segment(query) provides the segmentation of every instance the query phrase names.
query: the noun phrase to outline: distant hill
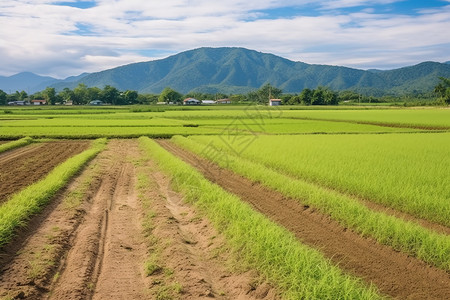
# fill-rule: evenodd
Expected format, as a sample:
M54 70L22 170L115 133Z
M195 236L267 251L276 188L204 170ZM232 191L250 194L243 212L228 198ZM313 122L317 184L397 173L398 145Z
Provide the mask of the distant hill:
M0 75L0 89L7 93L13 93L16 91L20 91L24 90L29 93L32 93L38 90L34 87L41 85L46 85L44 84L50 85L56 82L58 80L52 77L40 76L30 72L23 72L12 76L6 77Z
M76 76L72 76L62 80L51 77L46 76L42 76L29 72L23 72L8 77L0 76L0 89L7 93L13 93L16 91L25 91L28 93L34 93L43 90L47 87L60 83L65 84L79 80L85 76L89 73L84 73L80 75Z
M334 90L341 90L352 89L368 94L380 95L388 93L401 94L415 91L424 92L431 91L438 81L439 76L450 77L450 65L434 62L426 62L413 66L388 71L372 70L367 71L338 66L316 65L293 61L274 55L241 48L199 48L174 55L164 59L127 65L91 74L69 85L60 83L55 85L59 90L66 86L73 88L79 83L83 83L89 86L96 86L101 88L106 85L110 85L122 90L136 90L142 93L158 93L168 86L182 93L193 91L205 92L244 93L269 83L280 88L285 92L299 92L305 88L315 88L319 86L327 86Z
M299 92L305 88L315 88L319 86L327 86L334 90L355 90L369 95L400 94L415 92L427 92L432 90L437 83L439 76L450 77L450 64L433 62L426 62L413 66L386 71L374 69L368 71L338 66L318 65L296 62L274 55L241 48L199 48L174 55L164 59L131 64L86 75L71 80L53 82L52 86L60 90L66 87L73 88L82 83L90 87L94 86L102 88L106 85L110 85L122 90L135 90L141 93L159 93L168 86L182 93L193 91L213 93L222 92L229 94L234 93L244 93L258 88L267 83L274 85L287 93Z

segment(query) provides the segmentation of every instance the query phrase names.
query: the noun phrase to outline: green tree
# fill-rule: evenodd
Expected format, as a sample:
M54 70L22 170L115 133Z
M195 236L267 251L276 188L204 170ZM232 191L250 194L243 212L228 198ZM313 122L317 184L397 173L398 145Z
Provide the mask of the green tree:
M108 85L106 85L102 91L101 94L101 100L106 103L109 103L113 105L117 105L122 104L122 102L120 98L120 91L116 88L112 86Z
M318 87L318 88L314 90L312 95L311 102L312 105L323 105L324 103L324 91L322 87Z
M182 99L182 95L178 92L174 90L169 87L166 87L161 93L158 98L159 103L160 102L164 102L168 103L170 102L177 103L181 103Z
M7 95L4 91L0 89L0 105L6 105L7 103Z
M89 87L91 88L87 88L86 95L86 100L85 104L88 104L90 101L99 100L101 99L102 91L100 88L96 87Z
M28 94L24 91L19 92L19 91L14 92L16 93L16 98L20 101L22 101L26 99L27 97L28 99Z
M137 104L138 102L138 95L137 91L130 90L126 90L122 95L122 96L124 99L125 104Z
M72 100L74 105L78 105L87 104L89 99L88 98L88 89L86 85L82 83L81 83L76 86L73 91L74 95L73 94L74 98Z
M324 93L324 104L327 105L337 105L338 103L338 94L335 92L327 88L324 88L323 95Z
M308 105L312 104L313 90L309 89L310 88L307 88L303 89L299 96L300 103L303 105Z
M43 96L45 100L46 100L48 104L55 105L55 102L56 104L58 98L56 94L55 88L47 87L43 92Z
M439 77L440 81L435 87L434 90L435 93L439 95L442 101L447 104L450 104L450 78Z
M246 100L244 99L246 99L244 95L236 94L237 95L232 95L228 98L233 102L231 103L240 103L244 101Z
M301 103L301 100L299 95L293 95L287 100L286 104L291 105L297 105Z
M60 92L59 95L63 101L68 102L66 101L71 101L73 102L75 98L75 96L74 92L70 89L66 87L66 88L62 89L64 90Z
M257 102L263 104L267 104L269 101L269 99L276 99L280 97L282 93L282 90L272 86L272 85L268 83L261 87L257 92Z

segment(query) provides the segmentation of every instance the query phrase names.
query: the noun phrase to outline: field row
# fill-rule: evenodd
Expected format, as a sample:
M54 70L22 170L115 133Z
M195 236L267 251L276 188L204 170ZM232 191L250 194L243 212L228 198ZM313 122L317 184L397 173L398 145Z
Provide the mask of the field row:
M154 141L144 137L139 140L143 153L133 158L136 168L147 160L156 161L161 169L171 178L171 187L185 195L185 200L199 208L226 239L228 247L241 264L256 270L276 286L283 299L309 298L374 299L387 295L405 297L415 288L416 297L440 297L450 292L437 279L447 278L438 271L428 274L430 281L425 283L426 288L419 284L411 288L409 283L401 283L402 278L422 277L420 268L408 274L395 274L393 281L400 280L398 284L406 286L400 291L392 288L392 282L385 284L382 280L389 280L378 275L366 282L348 275L336 266L343 257L356 254L345 254L341 257L327 251L333 249L331 244L324 245L320 252L314 249L320 245L315 239L320 235L320 227L338 226L311 218L311 212L302 213L302 206L315 208L363 236L371 236L380 243L409 254L447 271L450 270L450 242L448 234L440 234L412 223L368 209L349 195L358 193L360 186L355 185L353 190L344 188L325 178L338 170L330 169L336 160L345 164L337 166L345 174L365 175L377 187L387 185L385 199L391 199L398 191L398 186L387 184L392 178L384 178L394 170L406 173L398 177L409 175L407 182L421 176L416 173L410 174L415 169L422 170L420 164L429 165L427 169L431 177L446 180L448 164L435 162L418 153L437 150L440 158L445 151L448 133L438 134L364 136L365 142L361 148L356 148L356 136L324 141L322 136L300 136L294 139L283 136L261 136L247 144L233 144L244 146L236 156L236 148L230 148L230 144L224 144L223 137L193 137L189 138L175 137L173 141L224 167L269 187L268 194L276 190L280 192L282 207L274 206L274 213L285 211L279 220L272 221L254 210L264 204L256 196L252 207L242 202L245 196L256 192L258 188L251 183L244 189L227 192L204 177L210 175L201 173L166 151ZM5 245L30 216L39 212L84 164L94 156L104 151L105 141L99 139L81 154L74 156L56 168L44 179L15 194L4 204L0 205L0 230L1 244ZM439 182L433 189L435 198L421 200L411 197L415 193L402 195L409 201L420 202L411 206L426 206L442 197L444 203L440 212L433 212L439 219L429 218L437 223L445 212L446 189L440 189ZM283 221L290 211L302 214L303 228L294 235L295 229ZM276 154L289 149L288 144L296 149L295 153L284 156L300 158L285 162ZM420 158L411 169L402 170L414 153ZM344 231L332 230L337 242L346 243ZM333 154L346 153L352 149L357 149L348 160L338 159ZM380 167L372 170L361 163L373 156L377 163L371 161L370 165ZM398 268L402 262L411 269L414 261L400 261L388 263ZM297 204L284 200L286 196L300 200L299 210L291 209ZM304 235L303 230L317 222L317 227L311 227L311 241ZM117 174L127 174L132 172L129 165L124 169L116 168ZM315 178L310 175L317 167L324 176ZM222 175L217 181L230 181L232 176ZM132 146L131 142L122 142L121 150ZM382 166L393 167L386 174L382 173ZM204 169L211 172L215 165L207 164ZM363 239L348 248L361 247ZM310 167L309 172L301 173L306 165ZM325 145L335 151L325 152ZM380 274L372 270L366 266L369 273ZM409 149L413 154L404 154L405 149ZM400 209L386 200L385 204ZM370 194L368 199L379 202ZM334 240L330 237L323 236L324 240ZM411 186L422 184L417 180ZM311 162L303 165L297 161ZM393 144L390 138L400 142ZM121 191L120 184L114 188ZM342 244L335 249L345 248ZM124 210L120 204L117 209ZM379 139L386 139L384 144ZM428 289L417 292L421 288Z
M398 108L338 107L304 107L300 109L296 107L281 107L273 108L262 106L226 106L224 107L174 107L169 109L157 107L139 107L135 108L119 107L85 108L81 109L73 108L56 109L52 107L42 108L10 109L8 114L4 110L0 110L0 120L34 119L35 118L51 120L53 118L83 119L128 120L155 118L186 120L203 120L245 118L256 119L267 118L335 120L341 121L358 122L409 127L424 127L450 129L450 110L445 108Z
M448 203L450 192L448 185L450 178L450 133L427 134L423 133L417 134L363 135L340 135L260 136L252 138L244 137L239 139L222 136L201 137L193 136L188 139L202 144L202 151L217 150L211 154L225 159L234 155L266 167L290 177L328 188L350 195L385 205L450 227L450 207Z
M251 106L240 110L233 109L185 111L146 112L128 113L119 110L85 110L79 115L69 114L73 110L68 110L63 114L19 114L26 111L17 110L12 114L0 115L0 139L17 139L29 136L36 138L98 138L102 137L119 138L130 138L142 136L157 137L169 137L175 135L213 135L223 134L238 135L242 134L261 135L337 133L380 133L434 131L439 132L450 130L450 109L405 109L371 110L286 110L270 109L266 107ZM49 109L35 112L42 113L46 112L50 113L55 111Z

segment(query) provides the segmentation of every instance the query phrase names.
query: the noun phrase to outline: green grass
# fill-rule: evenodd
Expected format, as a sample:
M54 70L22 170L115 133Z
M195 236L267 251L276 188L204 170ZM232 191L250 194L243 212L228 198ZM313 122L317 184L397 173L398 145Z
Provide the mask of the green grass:
M93 139L105 137L110 138L136 138L142 136L147 136L155 138L164 138L179 134L180 135L202 135L219 134L222 129L216 129L193 127L185 127L181 126L177 127L121 127L111 127L106 125L102 127L98 126L94 127L54 127L50 128L44 127L4 127L0 134L0 138L6 138L10 139L15 138L20 138L24 136L29 136L35 138L50 138L63 139L67 138L72 139Z
M450 190L447 185L450 180L450 133L439 133L429 134L421 133L419 134L359 135L348 135L280 136L260 136L252 140L250 144L240 155L245 158L296 178L320 185L376 202L450 227ZM225 143L222 137L190 137L203 144L214 143L215 147L230 152L234 143Z
M284 111L283 117L315 119L336 120L358 122L367 122L383 124L400 125L406 127L415 127L413 126L423 127L440 128L448 130L450 129L450 109L442 108L418 108L414 109L382 109L360 110L322 110L300 111Z
M17 148L27 145L33 142L33 139L29 137L25 137L18 140L9 142L4 144L0 144L0 153Z
M90 148L81 153L70 158L53 169L45 178L38 182L27 187L21 191L15 194L5 203L0 206L0 247L4 245L10 241L17 229L26 225L28 219L33 215L41 211L42 209L62 187L64 187L71 178L91 159L96 155L106 146L106 139L101 139L93 142Z
M205 144L201 144L190 139L181 137L174 137L173 140L178 144L217 163L242 175L280 192L287 196L300 200L302 204L311 206L329 215L344 226L352 229L364 236L371 236L379 242L390 246L397 250L404 252L445 270L450 272L450 237L424 228L414 223L405 221L383 213L372 211L357 200L353 198L335 191L324 188L322 186L286 175L264 165L229 153L224 160L224 155L217 155L209 151L205 151Z
M216 185L211 183L190 166L170 154L153 141L147 138L140 138L140 144L149 156L156 160L161 169L170 174L173 178L174 187L186 195L186 200L193 203L202 210L216 227L226 238L234 254L239 257L240 263L256 269L273 283L280 288L285 299L381 299L373 287L366 287L359 280L344 274L327 260L318 252L299 243L292 234L270 221L262 215L252 210L250 206L244 203L237 197L226 192Z
M19 115L19 109L13 119L4 117L0 121L0 139L16 139L28 136L35 138L98 138L102 137L115 138L133 138L141 136L158 137L170 137L174 135L203 135L220 134L224 132L228 134L296 134L339 133L362 133L366 132L375 133L406 132L419 131L419 129L385 127L377 125L315 120L306 120L293 117L291 111L270 110L266 107L241 107L240 110L233 109L227 110L198 110L155 112L143 112L133 113L120 110L113 110L108 113L99 113L95 110L88 114L62 114L58 115L32 114ZM293 111L294 114L309 113L301 111ZM379 109L378 114L382 114L385 112ZM70 108L67 112L74 112Z

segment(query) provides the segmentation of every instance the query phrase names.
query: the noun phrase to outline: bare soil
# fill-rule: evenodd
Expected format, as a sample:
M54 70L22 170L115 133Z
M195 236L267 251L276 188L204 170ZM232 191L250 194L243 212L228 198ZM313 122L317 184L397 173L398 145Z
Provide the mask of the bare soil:
M112 140L104 151L88 164L86 168L42 213L31 220L27 229L22 231L10 244L0 250L0 299L205 299L214 297L220 299L279 299L275 290L253 270L234 270L223 239L208 222L191 207L183 202L181 196L170 189L169 179L157 169L153 163L143 160L136 140ZM77 189L87 181L89 185L78 206L69 201ZM143 192L136 188L138 172L148 175L150 187ZM146 274L145 265L149 258L157 256L158 268L151 274ZM151 219L151 225L143 225Z
M29 185L41 179L47 174L56 166L72 156L81 152L89 146L90 141L57 141L30 145L5 152L0 154L0 203L6 201L9 196Z
M202 217L193 207L184 203L181 196L170 189L170 180L162 173L152 166L151 181L155 183L155 188L151 190L152 209L155 213L154 224L158 224L152 233L163 245L159 245L161 259L165 262L166 270L152 275L154 296L158 296L162 289L160 283L165 281L167 270L174 270L175 277L171 282L180 282L182 287L180 299L208 299L212 298L221 299L279 299L276 290L253 270L239 270L227 250L224 239L220 236L206 218Z
M444 271L430 266L419 260L380 244L369 238L363 238L356 233L343 227L335 221L311 208L302 205L298 200L286 198L281 194L240 176L228 170L219 167L165 140L160 140L159 143L168 150L195 167L210 180L221 186L226 190L237 195L243 200L249 203L256 209L295 234L301 242L319 250L341 268L352 274L362 278L367 282L376 285L381 292L392 297L402 299L450 299L450 275Z

